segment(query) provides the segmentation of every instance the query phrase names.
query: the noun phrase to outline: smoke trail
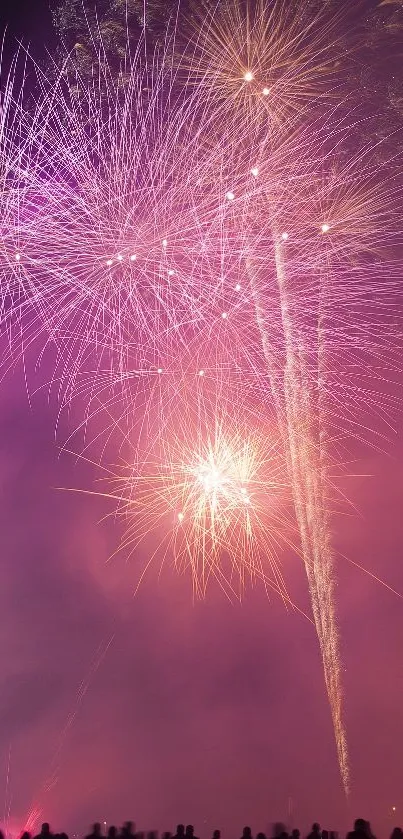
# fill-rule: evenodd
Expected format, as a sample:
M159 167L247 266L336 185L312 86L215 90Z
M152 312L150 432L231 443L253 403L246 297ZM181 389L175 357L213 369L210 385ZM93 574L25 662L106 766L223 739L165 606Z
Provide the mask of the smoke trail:
M275 271L281 322L277 326L278 334L281 328L282 347L277 339L275 328L267 329L268 299L264 292L265 284L259 276L259 266L249 258L247 266L255 302L255 310L281 434L284 442L288 469L292 483L294 503L299 529L315 624L321 652L326 687L331 710L340 772L345 792L349 794L349 764L347 744L342 715L342 696L338 634L334 606L334 558L330 537L329 516L325 498L326 476L326 462L324 440L321 430L321 420L319 408L320 387L317 394L308 373L308 357L293 309L293 298L289 288L284 256L284 245L278 235L273 235ZM324 360L319 357L324 348L318 347L318 376ZM321 328L318 320L318 341L321 342Z

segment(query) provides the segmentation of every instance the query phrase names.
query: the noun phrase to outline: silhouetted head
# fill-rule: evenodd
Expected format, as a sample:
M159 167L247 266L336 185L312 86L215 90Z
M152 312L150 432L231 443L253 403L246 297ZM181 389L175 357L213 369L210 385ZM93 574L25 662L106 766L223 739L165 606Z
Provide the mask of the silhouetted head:
M220 839L221 835L221 831L219 830L215 830L213 833L213 839Z
M266 839L265 834L261 832L260 831L257 835L256 839Z
M59 834L60 838L61 839L68 839L68 835L64 832L63 832Z
M252 834L251 829L251 828L247 826L245 827L244 827L242 835L243 839L251 839Z
M102 836L101 835L101 827L100 823L94 823L92 827L92 835L98 837Z
M300 830L298 829L293 829L292 832L291 837L292 835L292 839L300 839Z
M182 824L178 824L176 830L176 835L179 837L183 837L185 834L185 826Z
M194 829L193 825L190 825L190 824L186 826L185 835L187 838L188 839L193 839L194 833Z
M50 828L49 823L43 823L41 827L41 835L44 836L50 836Z
M117 830L116 826L112 825L110 825L108 829L108 834L107 832L108 839L116 839L117 834Z
M31 835L28 831L24 831L21 837L21 839L31 839ZM0 832L1 834L2 839L3 839L3 835L2 832Z
M319 823L314 823L312 826L312 833L316 835L319 835L321 830L320 827Z
M355 820L354 825L354 830L359 832L366 833L367 833L367 821L361 818L359 818Z
M395 827L392 832L391 837L391 839L402 839L403 835L403 830L399 827Z

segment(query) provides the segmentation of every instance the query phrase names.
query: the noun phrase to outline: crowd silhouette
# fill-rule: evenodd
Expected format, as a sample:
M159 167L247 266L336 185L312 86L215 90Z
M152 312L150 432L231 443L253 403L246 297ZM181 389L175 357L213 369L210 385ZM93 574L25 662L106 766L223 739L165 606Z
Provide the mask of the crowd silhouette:
M127 820L120 829L111 824L103 834L100 823L93 823L91 832L83 839L158 839L158 831L136 832L134 823ZM369 822L360 818L355 821L353 830L348 833L346 839L375 839ZM48 822L42 824L40 833L33 837L27 830L23 832L18 839L70 839L65 832L53 833ZM161 839L199 839L195 835L193 825L178 824L175 833L168 831L162 833ZM282 823L274 824L271 839L300 839L301 833L296 827L289 832ZM338 833L334 831L322 830L319 823L315 822L305 839L338 839ZM403 839L403 830L399 827L395 827L391 834L390 839ZM254 839L251 828L247 826L243 828L241 839ZM221 830L213 830L212 839L221 839ZM267 839L265 833L257 832L255 839ZM0 830L0 839L5 839L4 833Z

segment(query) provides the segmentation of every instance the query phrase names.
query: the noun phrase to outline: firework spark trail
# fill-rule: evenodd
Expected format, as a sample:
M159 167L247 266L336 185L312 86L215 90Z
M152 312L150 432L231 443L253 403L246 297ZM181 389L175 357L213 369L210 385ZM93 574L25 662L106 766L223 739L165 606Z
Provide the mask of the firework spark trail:
M334 603L334 557L331 545L329 514L327 508L328 469L319 406L320 392L319 381L323 350L321 339L321 306L316 314L313 306L309 317L317 319L317 370L312 369L312 346L307 346L307 339L300 327L298 313L298 286L291 286L295 270L291 272L291 284L288 275L286 256L288 234L279 232L275 204L266 196L266 212L272 244L274 271L278 297L279 317L275 326L270 318L273 310L273 299L269 299L264 275L268 269L267 258L261 258L261 264L257 271L251 242L246 264L255 304L255 310L279 425L283 440L301 540L303 558L310 592L312 609L321 652L326 687L332 715L336 747L342 781L347 795L349 791L349 765L347 744L342 715L342 696L339 645Z
M24 322L28 342L42 331L57 348L66 379L73 390L80 368L95 348L99 358L124 372L137 356L138 366L154 367L162 346L167 354L179 327L203 319L204 296L201 288L211 249L204 244L210 209L208 203L202 224L188 209L188 190L196 188L199 148L192 139L193 125L191 102L179 103L164 113L163 71L156 71L149 100L144 101L142 86L145 69L134 64L125 88L118 92L110 82L107 91L87 89L84 81L78 77L73 94L62 73L51 88L41 79L43 89L34 114L21 116L20 133L26 136L13 167L9 162L8 193L14 201L14 215L2 248L14 282L7 297L12 319ZM9 145L2 153L8 163ZM33 325L34 311L38 322Z
M279 297L283 350L279 348L279 328L274 329L270 317L273 303L265 289L265 261L249 259L247 266L255 300L256 314L280 426L288 458L288 467L291 480L314 616L322 657L325 679L332 715L341 776L347 794L349 789L349 765L347 744L342 715L342 693L338 636L334 603L334 556L330 535L330 516L327 497L329 486L329 456L326 423L328 412L324 406L326 375L326 329L327 289L338 275L334 267L355 250L354 237L360 231L359 247L364 248L366 237L370 237L371 223L365 212L368 196L363 195L356 201L352 189L347 196L352 226L350 241L346 242L347 231L344 224L344 242L336 244L330 258L326 252L306 265L300 257L296 265L287 263L287 235L281 235L276 223L277 213L273 210L268 213L272 219L273 259ZM316 350L313 354L312 335L305 334L299 311L301 290L295 282L296 277L304 276L307 270L317 275L317 303L308 308L316 323ZM343 207L332 214L339 222L339 233ZM328 232L329 225L322 225L322 232ZM317 360L312 364L314 354Z
M313 612L323 661L325 680L331 708L341 775L346 793L349 793L349 767L347 746L342 717L342 694L338 634L336 625L334 599L334 558L330 540L329 524L325 498L325 463L319 455L320 439L316 425L321 418L313 413L315 407L310 398L308 378L304 370L304 348L292 322L292 297L287 286L287 276L283 248L277 237L274 245L276 270L279 288L286 349L286 362L284 374L284 390L291 469L297 516L301 532L304 560L312 601Z
M58 783L62 751L70 731L81 708L84 699L99 669L102 664L115 637L115 632L109 638L104 640L98 647L92 660L88 671L80 683L71 708L59 733L55 749L49 765L46 771L46 776L36 797L34 802L28 811L23 822L21 833L26 831L32 833L36 828L44 808L44 800L46 796Z
M7 835L10 815L11 806L12 802L12 798L9 787L10 787L11 761L11 742L8 751L8 757L6 771L5 795L4 800L4 808L3 821Z
M277 232L272 236L284 339L284 359L280 361L278 343L273 345L266 325L267 305L257 284L254 266L249 262L249 271L256 301L256 315L260 331L280 428L284 442L301 540L304 563L308 581L315 624L321 651L325 680L332 716L340 771L345 791L349 793L349 766L347 745L342 716L342 697L340 664L334 604L334 558L330 540L328 516L325 502L326 462L319 455L319 443L317 427L318 418L314 403L316 394L312 392L312 379L307 373L303 341L292 319L293 297L288 288L284 252L285 246Z

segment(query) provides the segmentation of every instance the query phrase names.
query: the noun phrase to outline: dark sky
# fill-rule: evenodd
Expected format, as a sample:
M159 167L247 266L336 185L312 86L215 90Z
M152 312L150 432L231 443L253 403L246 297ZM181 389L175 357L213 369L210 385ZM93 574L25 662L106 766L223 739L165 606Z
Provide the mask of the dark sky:
M231 604L214 588L206 601L192 603L190 581L167 569L159 579L153 571L133 600L136 569L122 557L107 562L116 546L118 527L113 520L99 522L109 508L99 501L55 490L59 486L92 486L95 475L93 468L59 452L59 443L69 432L69 419L64 416L55 441L55 404L44 394L28 402L21 370L2 383L0 394L0 507L1 557L0 784L11 829L22 827L29 809L36 805L55 828L75 832L96 819L110 823L132 817L141 829L172 829L177 821L192 822L203 839L219 826L226 836L236 837L245 823L266 831L270 821L283 820L306 828L316 818L329 828L344 830L356 815L371 819L375 830L386 836L394 821L403 822L403 717L403 601L344 559L338 560L338 608L343 656L347 730L351 749L353 792L348 806L342 794L316 636L310 623L274 598L269 602L260 587L246 591L244 602ZM363 451L351 470L362 477L349 478L346 490L357 509L338 523L335 541L339 551L401 591L403 448L401 425L381 452ZM47 2L2 3L2 18L9 23L9 35L23 36L41 56L45 32L52 31ZM306 581L299 560L285 556L282 562L291 594L302 608L308 608ZM80 684L89 684L81 701Z
M10 38L22 39L26 43L30 43L37 52L41 50L45 42L52 37L52 18L50 9L52 5L46 0L4 0L0 5L0 25L2 31L7 26L8 34Z

